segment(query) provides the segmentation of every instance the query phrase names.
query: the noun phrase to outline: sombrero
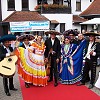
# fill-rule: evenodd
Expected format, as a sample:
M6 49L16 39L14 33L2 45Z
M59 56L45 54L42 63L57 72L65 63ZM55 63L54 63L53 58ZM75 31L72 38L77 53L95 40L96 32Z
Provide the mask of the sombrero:
M50 31L45 32L45 34L50 34L61 35L61 33L54 30L50 30Z
M9 41L16 40L16 36L11 34L7 34L9 35L5 35L0 38L0 42Z
M69 36L67 35L72 34L75 36L76 36L80 33L75 29L69 29L71 30L67 30L63 32L63 35Z
M100 36L100 34L99 33L91 32L87 32L82 35L89 36L91 35L96 36Z
M27 39L30 41L34 39L35 38L34 35L30 34L25 34L18 37L19 42L20 41L24 41L22 40Z

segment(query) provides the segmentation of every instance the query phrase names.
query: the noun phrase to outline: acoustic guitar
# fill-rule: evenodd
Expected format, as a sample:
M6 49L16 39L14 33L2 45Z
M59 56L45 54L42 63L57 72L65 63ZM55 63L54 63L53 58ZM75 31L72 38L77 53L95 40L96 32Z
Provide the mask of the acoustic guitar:
M16 67L15 69L15 64L17 60L18 59L16 55L8 57L7 57L3 59L0 63L0 74L3 76L9 77L14 75L15 73Z

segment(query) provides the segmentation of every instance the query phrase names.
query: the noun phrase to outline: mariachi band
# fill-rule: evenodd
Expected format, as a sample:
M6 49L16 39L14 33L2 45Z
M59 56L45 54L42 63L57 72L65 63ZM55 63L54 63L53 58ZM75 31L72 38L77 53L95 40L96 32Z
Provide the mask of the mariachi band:
M86 82L90 82L89 86L89 90L90 89L97 85L100 89L100 85L98 86L98 82L100 83L100 77L97 81L95 85L96 69L97 63L97 59L100 55L100 51L99 49L100 45L96 40L96 36L99 36L99 34L94 32L88 32L84 34L79 33L77 40L76 37L76 32L72 30L70 30L65 33L64 32L62 43L57 37L57 35L63 35L53 30L52 31L48 31L44 33L49 35L51 36L44 41L43 40L43 36L39 34L36 38L32 35L30 34L26 34L22 35L17 38L13 35L9 34L1 37L0 40L1 44L0 49L0 58L1 68L3 69L0 73L3 78L3 80L4 90L7 96L11 95L9 90L13 90L16 91L18 90L14 87L13 80L13 75L15 74L15 70L11 68L7 65L3 64L4 60L6 62L5 58L6 60L14 66L16 64L18 71L19 76L24 80L26 89L27 88L31 88L30 87L31 84L37 86L46 86L48 82L52 82L54 78L54 87L58 86L58 81L62 84L72 84L76 83L80 81L81 82L76 85L78 86L85 85ZM13 49L11 46L12 42L10 41L14 40L14 44ZM9 75L3 74L6 73L12 73L9 71L13 71L13 74ZM91 71L91 75L89 75L89 71ZM8 79L9 81L9 86L8 83ZM17 60L13 60L17 58ZM13 62L14 64L11 63Z

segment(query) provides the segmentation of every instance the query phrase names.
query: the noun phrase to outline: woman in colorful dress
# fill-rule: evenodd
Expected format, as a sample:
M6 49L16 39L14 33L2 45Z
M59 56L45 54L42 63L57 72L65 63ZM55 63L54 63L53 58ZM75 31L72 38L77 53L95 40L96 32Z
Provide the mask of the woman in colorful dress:
M70 44L70 38L68 35L66 38L65 36L64 42L65 43L61 45L61 55L62 53L61 58L60 70L59 79L60 77L60 82L63 84L73 84L73 79L74 81L73 76L73 68L69 67L70 65L70 60L71 58L70 57L72 53L72 50L73 52L76 48L76 45L72 44Z
M38 36L36 42L33 42L31 46L29 47L31 48L26 49L19 47L18 50L17 55L19 56L18 67L18 74L23 78L25 82L30 83L36 86L43 86L47 85L47 79L45 67L44 62L44 56L45 46L43 42L42 41L41 42L42 38L41 36Z

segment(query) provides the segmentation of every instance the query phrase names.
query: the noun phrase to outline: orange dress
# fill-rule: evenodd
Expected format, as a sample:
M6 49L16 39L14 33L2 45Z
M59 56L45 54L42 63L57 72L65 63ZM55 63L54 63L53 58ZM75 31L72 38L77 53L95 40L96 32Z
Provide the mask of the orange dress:
M23 78L25 82L29 83L33 83L31 84L38 86L43 86L47 85L47 80L46 71L44 63L44 56L45 46L43 42L41 46L39 45L35 42L29 47L31 48L25 49L21 47L20 47L16 50L16 54L18 57L19 58L17 63L18 67L18 74Z

